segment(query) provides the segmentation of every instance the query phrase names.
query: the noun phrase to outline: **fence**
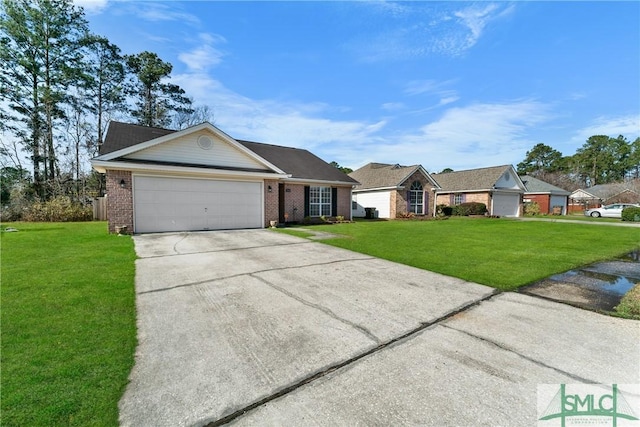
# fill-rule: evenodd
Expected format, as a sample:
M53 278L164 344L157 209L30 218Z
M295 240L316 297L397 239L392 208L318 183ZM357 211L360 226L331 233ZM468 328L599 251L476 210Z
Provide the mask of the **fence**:
M102 221L107 220L107 195L93 199L93 220Z

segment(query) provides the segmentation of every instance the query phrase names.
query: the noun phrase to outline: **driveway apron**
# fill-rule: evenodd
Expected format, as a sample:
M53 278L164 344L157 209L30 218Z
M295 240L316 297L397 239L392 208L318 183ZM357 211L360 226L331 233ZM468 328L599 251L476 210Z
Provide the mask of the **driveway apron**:
M122 426L278 425L533 425L538 413L537 392L539 384L590 383L640 383L640 328L638 322L616 319L526 295L499 293L488 287L267 230L135 235L138 342L135 366L120 404L120 421ZM640 399L637 392L628 399Z

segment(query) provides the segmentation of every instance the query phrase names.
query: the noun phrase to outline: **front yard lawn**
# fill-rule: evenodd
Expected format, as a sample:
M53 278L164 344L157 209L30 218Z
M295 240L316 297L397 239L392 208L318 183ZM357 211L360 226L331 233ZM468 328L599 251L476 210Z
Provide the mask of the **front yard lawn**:
M2 224L2 228L15 227L19 232L2 232L1 315L2 372L1 377L1 426L118 426L118 402L124 390L133 361L136 342L134 275L135 254L131 237L108 235L106 222L88 223L20 223Z
M339 247L506 290L512 290L560 272L601 260L610 259L640 247L640 228L599 226L561 222L527 222L507 219L467 218L453 218L447 220L411 221L362 221L346 224L312 226L317 230L343 235L348 238L328 239L321 242Z

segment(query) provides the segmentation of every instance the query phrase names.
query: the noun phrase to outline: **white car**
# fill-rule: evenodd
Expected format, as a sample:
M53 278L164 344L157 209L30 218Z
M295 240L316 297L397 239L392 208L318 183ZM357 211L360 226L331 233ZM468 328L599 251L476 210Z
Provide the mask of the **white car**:
M622 210L628 207L640 207L640 205L625 203L617 203L604 206L597 208L587 210L583 213L587 216L596 217L606 217L621 218Z

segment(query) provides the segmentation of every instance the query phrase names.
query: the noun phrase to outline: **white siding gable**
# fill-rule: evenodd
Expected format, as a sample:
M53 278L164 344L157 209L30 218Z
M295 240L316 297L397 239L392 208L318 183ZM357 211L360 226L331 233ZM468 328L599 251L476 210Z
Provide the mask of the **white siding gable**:
M591 199L596 197L581 189L575 191L569 196L573 199Z
M508 189L512 189L516 190L520 189L524 190L520 186L516 176L510 168L499 178L495 185L496 188Z
M209 166L258 169L266 169L267 167L211 132L205 130L188 134L177 138L124 156L124 158L136 160L156 161ZM199 136L207 136L213 144L207 149L202 148L198 143Z

